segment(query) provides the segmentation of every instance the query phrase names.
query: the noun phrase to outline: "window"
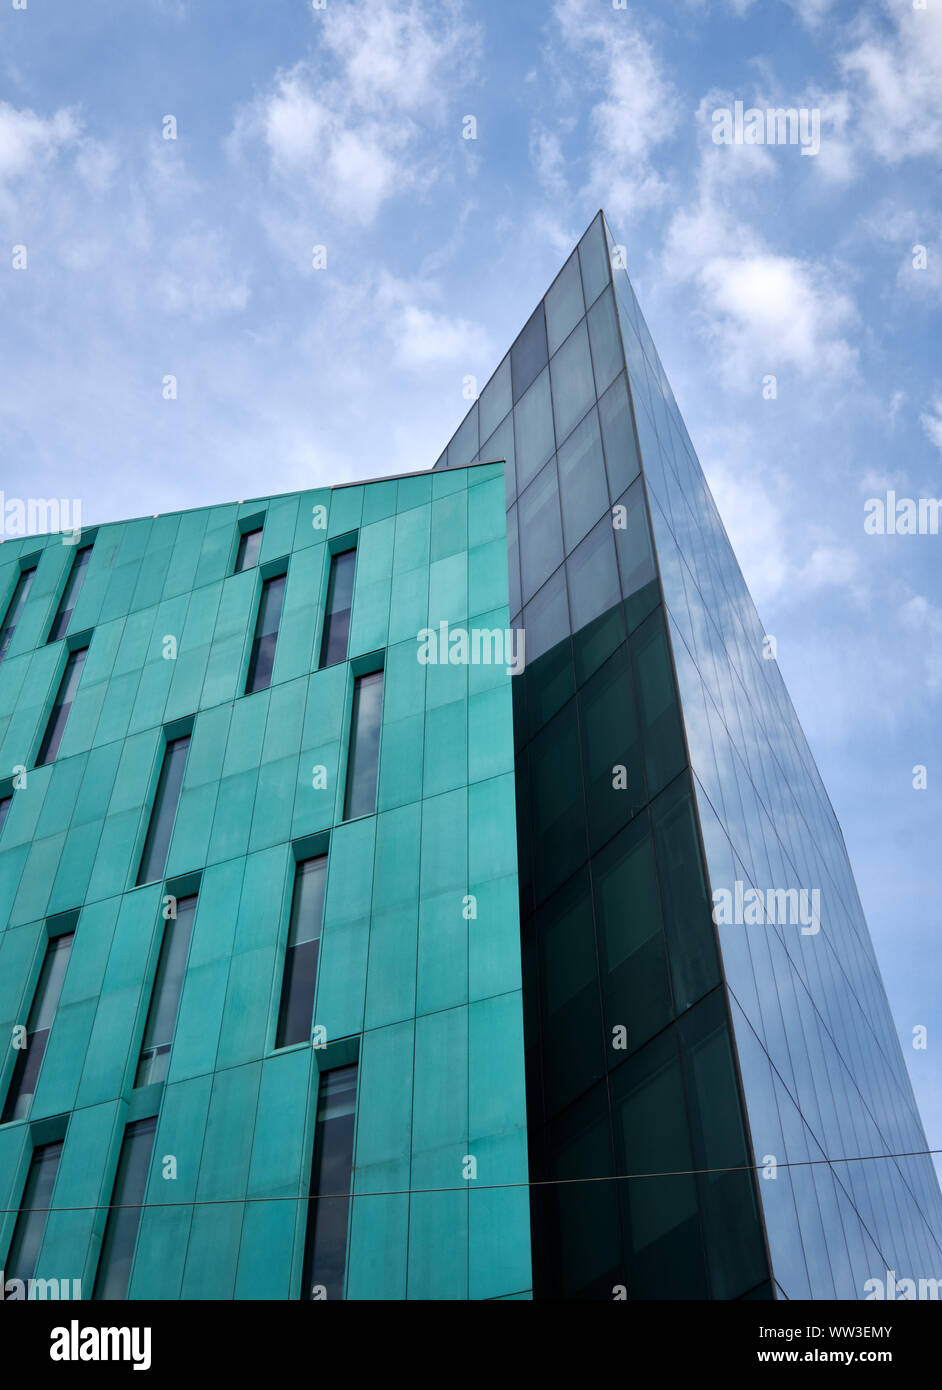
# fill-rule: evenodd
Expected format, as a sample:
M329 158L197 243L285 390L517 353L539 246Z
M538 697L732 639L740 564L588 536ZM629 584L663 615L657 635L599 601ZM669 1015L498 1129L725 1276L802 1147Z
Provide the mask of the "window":
M246 695L270 687L285 586L286 577L282 575L263 581L261 596L246 685Z
M33 1277L45 1228L62 1147L62 1141L39 1146L34 1150L4 1272L5 1278L26 1281Z
M345 660L347 655L355 570L356 552L355 548L335 554L331 558L320 660L320 668L333 665Z
M68 579L53 623L47 641L52 642L65 636L80 592L92 553L92 544L79 548L74 556Z
M383 672L379 671L359 677L355 680L345 800L345 820L375 812L381 710L383 683Z
M30 568L23 569L20 574L5 615L0 633L0 661L4 657L8 649L35 575L36 569L35 565Z
M302 1300L312 1299L316 1290L324 1289L327 1298L342 1299L346 1259L348 1217L352 1171L357 1080L357 1066L352 1065L327 1072L322 1076L314 1144L314 1152L301 1292Z
M158 964L135 1082L136 1088L162 1081L166 1078L197 899L196 894L176 900L176 916L168 918L165 925Z
M296 868L276 1043L279 1048L310 1039L326 883L327 855L300 861Z
M12 796L7 796L0 797L0 832L2 832L3 827L12 803Z
M137 881L138 885L154 881L162 877L166 863L173 826L180 795L190 739L188 735L167 741Z
M238 546L234 572L238 573L255 567L258 562L262 536L262 527L246 531L241 534Z
M37 759L37 767L55 760L64 733L68 717L78 686L88 649L84 647L71 652L67 660L64 672Z
M126 1125L93 1295L97 1300L118 1300L126 1298L155 1136L157 1119L153 1117Z
M28 1018L25 1045L18 1053L0 1122L5 1123L22 1118L28 1113L36 1087L38 1076L57 1008L74 938L74 932L56 937L49 941L35 994Z

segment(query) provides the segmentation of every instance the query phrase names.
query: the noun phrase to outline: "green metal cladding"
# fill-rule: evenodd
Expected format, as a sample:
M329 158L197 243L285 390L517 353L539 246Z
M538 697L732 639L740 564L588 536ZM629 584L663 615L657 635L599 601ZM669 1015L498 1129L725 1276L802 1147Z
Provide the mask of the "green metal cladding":
M7 1254L34 1146L64 1141L35 1276L80 1279L90 1298L126 1124L159 1117L127 1296L160 1299L283 1299L299 1297L320 1070L357 1062L359 1077L344 1296L356 1299L528 1297L531 1283L511 688L505 665L420 665L415 636L426 625L509 628L503 465L488 464L101 525L65 639L46 642L75 550L55 535L8 540L0 549L0 603L7 604L25 557L39 557L33 583L0 670L0 779L25 766L0 837L0 1034L26 1022L54 917L78 910L74 944L29 1114L0 1128L0 1257ZM327 1044L274 1047L295 862L302 846L330 842L314 1022ZM199 893L166 1081L133 1089L162 933L164 894L199 881ZM354 678L381 663L384 674L376 813L343 822L343 795ZM192 735L165 873L160 882L134 886L165 742L183 729ZM357 554L347 661L317 668L330 555L353 536ZM262 580L287 573L271 687L243 695ZM33 765L69 650L89 636L88 654L59 751L48 766ZM241 523L259 516L264 527L257 567L232 573ZM8 1048L0 1072L0 1096L6 1093L16 1057Z

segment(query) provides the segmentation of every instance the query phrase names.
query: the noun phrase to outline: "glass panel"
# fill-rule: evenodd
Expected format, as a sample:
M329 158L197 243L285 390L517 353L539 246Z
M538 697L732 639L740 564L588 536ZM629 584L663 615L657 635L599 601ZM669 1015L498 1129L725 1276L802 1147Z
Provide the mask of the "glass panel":
M668 1030L612 1073L611 1082L617 1171L636 1173L669 1173L673 1175L619 1183L624 1225L629 1247L629 1287L632 1298L705 1298L708 1294L695 1185L681 1074L676 1053L675 1030Z
M547 363L547 348L543 306L541 302L512 347L510 355L514 402L518 401Z
M479 438L478 406L476 402L464 418L447 448L447 467L463 466L478 458Z
M120 1300L126 1298L148 1176L157 1124L156 1116L129 1124L126 1128L104 1238L93 1298L101 1300Z
M539 952L543 1050L542 1054L544 1101L548 1116L559 1112L605 1072L595 933L587 867L583 867L547 901L535 916Z
M12 803L12 797L4 797L0 799L0 832L2 832L3 827Z
M603 1081L581 1097L548 1127L549 1175L561 1181L532 1189L534 1232L546 1242L546 1258L533 1260L536 1297L611 1300L613 1285L624 1283L618 1209L618 1182L583 1180L608 1176L614 1171L607 1085Z
M262 536L262 528L253 530L242 533L239 543L235 568L235 572L240 572L253 568L257 565Z
M550 367L552 382L553 406L557 440L562 442L595 401L595 392L587 329L583 320L551 360Z
M627 649L621 647L580 691L580 724L584 763L589 826L590 848L593 853L642 809L646 799L637 716Z
M552 355L569 334L584 313L584 305L577 252L574 252L545 297L547 336L549 353Z
M620 596L612 528L607 514L585 538L567 560L571 609L574 635L604 613L618 610L617 631L624 629L620 611Z
M615 545L618 557L628 630L632 631L653 609L660 601L660 597L642 482L639 478L618 501L613 512Z
M63 1145L60 1141L37 1147L34 1151L4 1272L5 1279L17 1279L25 1282L34 1276L50 1205L59 1161Z
M681 771L686 761L683 735L662 611L658 609L637 631L631 640L631 652L638 692L645 760L645 770L649 794L652 798Z
M480 433L482 440L488 439L510 410L512 405L510 363L509 353L504 359L480 395L479 412Z
M505 493L507 506L511 504L516 495L515 452L514 441L514 422L513 415L509 414L482 447L480 455L482 460L494 461L502 459L505 461Z
M726 1011L719 991L708 997L680 1021L680 1041L686 1081L695 1168L702 1170L697 1179L713 1296L720 1299L736 1299L762 1280L767 1270L758 1216L754 1178L749 1171L730 1171L750 1163L735 1072Z
M719 971L710 904L705 882L689 777L689 772L675 781L653 802L652 811L656 855L666 935L669 945L671 972L676 1011L681 1013L718 983Z
M574 692L574 675L568 604L564 571L561 567L539 591L525 610L526 666L524 675L528 736L532 734L558 712ZM515 712L515 728L520 722ZM514 688L518 687L520 681L514 681Z
M327 1072L321 1079L313 1162L301 1291L301 1298L306 1301L317 1296L335 1299L343 1299L350 1197L349 1193L352 1179L357 1081L356 1065Z
M640 468L625 378L622 374L599 400L599 414L611 497L618 497L640 473Z
M265 689L270 686L286 579L283 575L263 582L262 590L246 685L246 694Z
M81 547L74 557L70 573L48 640L50 642L60 639L66 634L76 602L78 598L91 555L92 546Z
M351 549L331 556L331 561L319 666L324 667L344 661L347 655L356 558L356 549Z
M63 677L37 759L37 766L43 765L55 759L64 733L71 705L75 695L87 653L87 647L70 653L66 665Z
M610 1039L614 1028L625 1028L627 1051L633 1052L671 1021L672 1008L665 941L662 930L653 843L647 812L640 814L593 858L592 869L599 934L599 954L606 1033Z
M555 460L551 460L537 478L521 496L518 505L519 537L523 601L527 602L559 566L563 557L563 547Z
M383 671L356 678L355 682L346 792L345 820L375 812L378 756L383 684Z
M514 410L516 472L518 492L524 490L554 451L555 445L549 375L546 368Z
M298 863L296 869L276 1043L277 1048L310 1039L326 883L327 856L321 856Z
M167 742L137 881L139 885L161 878L165 866L177 807L181 790L189 743L189 736Z
M192 928L198 898L194 895L177 900L176 918L166 920L158 965L135 1084L139 1087L162 1081L166 1078Z
M609 287L591 309L588 316L589 331L597 392L600 396L610 384L624 365L621 343L612 292Z
M4 657L8 649L27 598L35 573L35 566L21 572L5 616L2 629L0 633L0 661Z
M582 773L576 703L573 699L567 706L535 736L530 746L529 768L531 781L532 839L535 890L537 902L549 896L587 859L586 820L582 789Z
M43 965L28 1023L28 1031L48 1030L53 1022L75 934L70 933L51 939L47 948Z
M558 454L561 511L567 554L571 551L607 510L609 503L597 410L593 409L581 422L561 447Z
M50 1030L54 1019L75 934L70 933L52 939L47 947L39 979L27 1023L26 1048L18 1050L14 1069L0 1124L22 1118L28 1113L33 1097Z
M610 281L610 270L601 217L598 215L584 235L578 247L582 273L585 304L590 306Z
M518 612L522 604L519 559L517 510L515 502L507 512L507 529L509 596L510 610L512 614Z

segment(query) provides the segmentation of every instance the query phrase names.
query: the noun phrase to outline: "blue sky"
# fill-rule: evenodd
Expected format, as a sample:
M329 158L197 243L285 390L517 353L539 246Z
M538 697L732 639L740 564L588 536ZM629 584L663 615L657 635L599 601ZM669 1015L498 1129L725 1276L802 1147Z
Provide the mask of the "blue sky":
M934 856L942 842L942 536L866 536L863 504L891 488L910 498L942 497L942 197L942 2L902 0L670 0L618 9L608 0L471 4L268 0L28 0L24 10L0 0L0 486L7 496L80 497L85 521L94 522L431 466L467 408L461 385L472 374L482 386L596 209L602 205L623 244L638 296L841 821L931 1143L942 1147L942 926ZM736 102L820 110L821 153L805 158L795 146L716 146L711 113ZM928 1050L911 1049L912 1028L928 1025ZM27 246L28 269L12 270L12 247ZM326 247L327 269L313 269L312 246ZM927 789L913 789L914 766L927 766ZM777 377L777 400L762 398L767 374ZM165 376L177 377L177 400L163 399ZM476 117L477 139L461 138L467 115ZM163 139L165 116L176 118L177 140ZM914 268L914 246L926 247L926 268Z

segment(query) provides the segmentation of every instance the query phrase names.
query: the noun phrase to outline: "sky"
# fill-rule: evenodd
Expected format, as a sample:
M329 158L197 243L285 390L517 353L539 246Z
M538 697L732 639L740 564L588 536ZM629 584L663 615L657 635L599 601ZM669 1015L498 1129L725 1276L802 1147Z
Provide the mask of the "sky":
M609 0L479 0L84 0L0 0L0 488L5 496L79 499L86 524L431 467L468 407L468 377L482 387L600 205L626 251L628 271L844 831L931 1147L942 1147L942 914L935 856L942 847L942 535L872 535L863 528L869 498L942 498L942 0L660 0L656 6ZM810 156L793 144L716 144L713 113L736 105L819 111L820 151ZM929 1029L925 1051L911 1046L918 1025Z

